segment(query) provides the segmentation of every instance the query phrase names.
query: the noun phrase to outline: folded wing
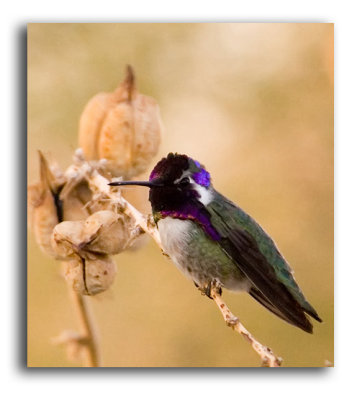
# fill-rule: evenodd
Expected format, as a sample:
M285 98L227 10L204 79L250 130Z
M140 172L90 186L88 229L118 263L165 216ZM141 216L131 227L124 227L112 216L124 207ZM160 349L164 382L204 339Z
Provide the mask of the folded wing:
M305 313L322 322L312 306L308 303L294 279L290 268L272 240L256 222L246 213L223 196L217 193L216 199L207 206L211 216L211 222L222 237L220 243L225 252L230 256L237 266L247 277L253 285L250 294L259 302L276 315L290 323L310 333L312 332L312 325Z

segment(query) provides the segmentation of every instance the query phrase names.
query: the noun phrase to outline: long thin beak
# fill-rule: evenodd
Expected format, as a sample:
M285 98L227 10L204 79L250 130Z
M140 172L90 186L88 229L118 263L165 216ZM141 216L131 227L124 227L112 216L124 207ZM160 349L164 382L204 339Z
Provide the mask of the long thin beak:
M163 185L162 183L153 181L119 181L117 182L112 182L108 184L111 186L118 186L131 185L144 186L152 188L157 187L162 187Z

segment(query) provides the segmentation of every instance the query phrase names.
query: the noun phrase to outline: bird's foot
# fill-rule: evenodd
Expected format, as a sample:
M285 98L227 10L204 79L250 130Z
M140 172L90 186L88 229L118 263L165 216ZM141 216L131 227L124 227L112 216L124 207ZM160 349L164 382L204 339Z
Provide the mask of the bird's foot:
M218 280L214 279L209 284L207 290L209 290L210 298L212 299L214 294L217 293L220 297L222 294L222 288L221 284Z
M194 282L195 286L201 291L201 294L206 296L210 298L210 299L214 299L213 298L212 296L214 292L218 293L221 297L222 293L222 289L220 285L216 280L212 280L206 285L202 287L198 285L198 284Z

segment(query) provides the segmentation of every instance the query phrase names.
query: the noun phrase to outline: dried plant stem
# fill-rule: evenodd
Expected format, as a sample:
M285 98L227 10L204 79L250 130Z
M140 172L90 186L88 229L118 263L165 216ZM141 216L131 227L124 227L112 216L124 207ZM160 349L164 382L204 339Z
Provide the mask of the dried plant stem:
M88 303L88 298L86 298L72 289L70 287L70 293L80 326L80 339L78 344L82 347L81 348L84 360L84 367L100 367L99 354L96 331L93 319Z
M255 339L251 333L246 329L235 315L231 312L226 304L223 300L219 293L213 289L212 294L213 299L221 312L224 319L227 325L243 336L251 345L253 349L257 352L260 357L262 361L262 366L271 367L281 367L282 359L274 354L271 349L263 345Z

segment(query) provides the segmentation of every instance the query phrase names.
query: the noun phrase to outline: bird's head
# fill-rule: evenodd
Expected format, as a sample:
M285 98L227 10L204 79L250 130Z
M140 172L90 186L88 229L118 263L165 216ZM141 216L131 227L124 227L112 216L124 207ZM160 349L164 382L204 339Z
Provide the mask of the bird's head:
M169 153L167 157L163 158L154 168L149 177L149 181L131 181L113 182L109 184L113 186L135 185L146 186L150 188L149 197L152 207L154 215L158 213L174 213L180 210L191 209L196 204L200 204L201 207L209 203L212 196L211 180L210 175L200 163L185 155Z

